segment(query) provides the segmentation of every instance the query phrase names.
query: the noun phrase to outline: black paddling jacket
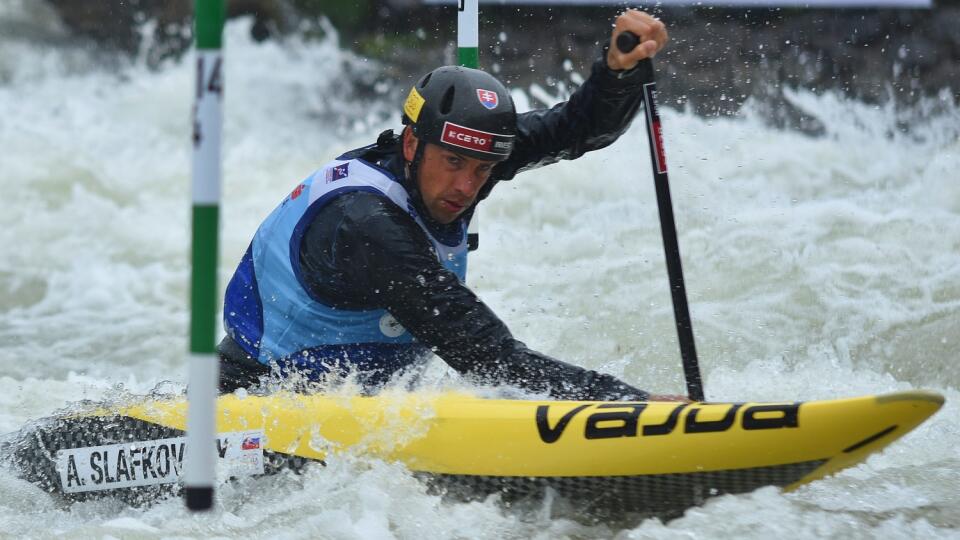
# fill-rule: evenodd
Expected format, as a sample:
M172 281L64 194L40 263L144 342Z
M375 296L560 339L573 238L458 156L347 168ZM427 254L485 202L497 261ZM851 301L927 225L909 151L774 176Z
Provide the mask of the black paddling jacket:
M528 349L480 299L440 262L422 227L405 211L379 193L354 190L337 197L319 210L306 230L300 246L301 275L311 294L333 308L352 310L386 309L404 328L458 372L481 384L508 384L561 399L588 400L646 400L647 393L607 375L577 367ZM566 102L549 109L519 114L514 150L507 160L497 164L477 200L486 198L495 185L521 172L566 159L575 159L586 152L608 146L626 130L641 105L642 72L636 69L620 73L607 69L604 57L594 63L590 77ZM446 225L431 221L413 182L405 175L399 137L388 131L380 135L376 144L350 152L338 159L359 158L387 170L402 181L431 233L438 237L462 231L460 220ZM225 391L249 381L238 374L238 365L252 366L250 359L228 336L220 346L224 358L222 387ZM462 219L469 219L476 206L467 210Z

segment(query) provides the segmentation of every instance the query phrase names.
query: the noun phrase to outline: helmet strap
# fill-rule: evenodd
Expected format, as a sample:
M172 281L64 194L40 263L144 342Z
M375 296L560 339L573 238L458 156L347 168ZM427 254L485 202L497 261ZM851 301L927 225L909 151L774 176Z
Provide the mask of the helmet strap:
M405 178L403 183L407 191L411 201L417 212L429 219L430 217L423 201L418 179L420 167L426 145L422 140L418 140L416 149L412 160L405 163Z
M422 141L418 140L416 149L412 160L406 163L405 167L410 187L418 192L417 193L419 196L419 186L418 177L420 165L422 160L426 144Z

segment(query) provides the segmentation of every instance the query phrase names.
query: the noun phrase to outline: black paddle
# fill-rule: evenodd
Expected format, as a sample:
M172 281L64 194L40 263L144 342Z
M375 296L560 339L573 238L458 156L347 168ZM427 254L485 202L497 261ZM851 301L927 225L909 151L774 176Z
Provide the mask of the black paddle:
M652 61L648 58L640 61L637 67L643 74L643 101L651 160L655 182L662 236L665 250L666 260L684 374L689 398L694 401L704 401L704 392L699 368L684 282L676 230L668 182L667 170L659 115L656 103L656 86ZM632 32L626 31L619 34L616 41L617 48L624 53L630 53L640 42L638 36Z

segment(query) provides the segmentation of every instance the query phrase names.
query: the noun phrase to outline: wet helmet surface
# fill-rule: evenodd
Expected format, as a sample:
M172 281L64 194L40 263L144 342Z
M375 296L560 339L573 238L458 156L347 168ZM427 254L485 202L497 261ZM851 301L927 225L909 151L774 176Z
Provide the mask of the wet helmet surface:
M511 96L504 86L494 77L483 71L457 66L445 66L436 69L423 77L410 91L403 107L403 123L411 126L418 139L441 146L460 154L487 161L501 161L507 159L513 148L516 131L516 112Z

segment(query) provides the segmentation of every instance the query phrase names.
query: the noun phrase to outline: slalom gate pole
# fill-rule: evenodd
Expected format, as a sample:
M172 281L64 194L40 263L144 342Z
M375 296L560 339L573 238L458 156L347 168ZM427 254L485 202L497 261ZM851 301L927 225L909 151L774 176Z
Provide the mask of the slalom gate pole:
M637 68L643 71L643 105L645 112L648 140L657 198L664 249L684 374L689 398L694 401L704 401L704 391L699 367L684 281L668 179L661 125L656 102L656 85L652 60L648 59L641 60ZM616 45L623 54L632 51L640 42L639 37L631 32L623 32L618 35Z
M478 45L479 37L479 21L479 0L459 0L458 7L457 32L458 50L458 61L461 66L477 69L479 68L479 49ZM468 249L472 251L479 248L479 209L476 209L468 227Z
M219 209L221 186L221 140L223 73L221 48L225 13L225 0L195 0L196 72L195 105L193 110L192 221L192 266L190 296L191 309L187 433L184 479L186 506L193 511L209 510L213 504L216 460L215 438L215 405L218 387L219 369L215 339L217 292L216 278L219 246Z

